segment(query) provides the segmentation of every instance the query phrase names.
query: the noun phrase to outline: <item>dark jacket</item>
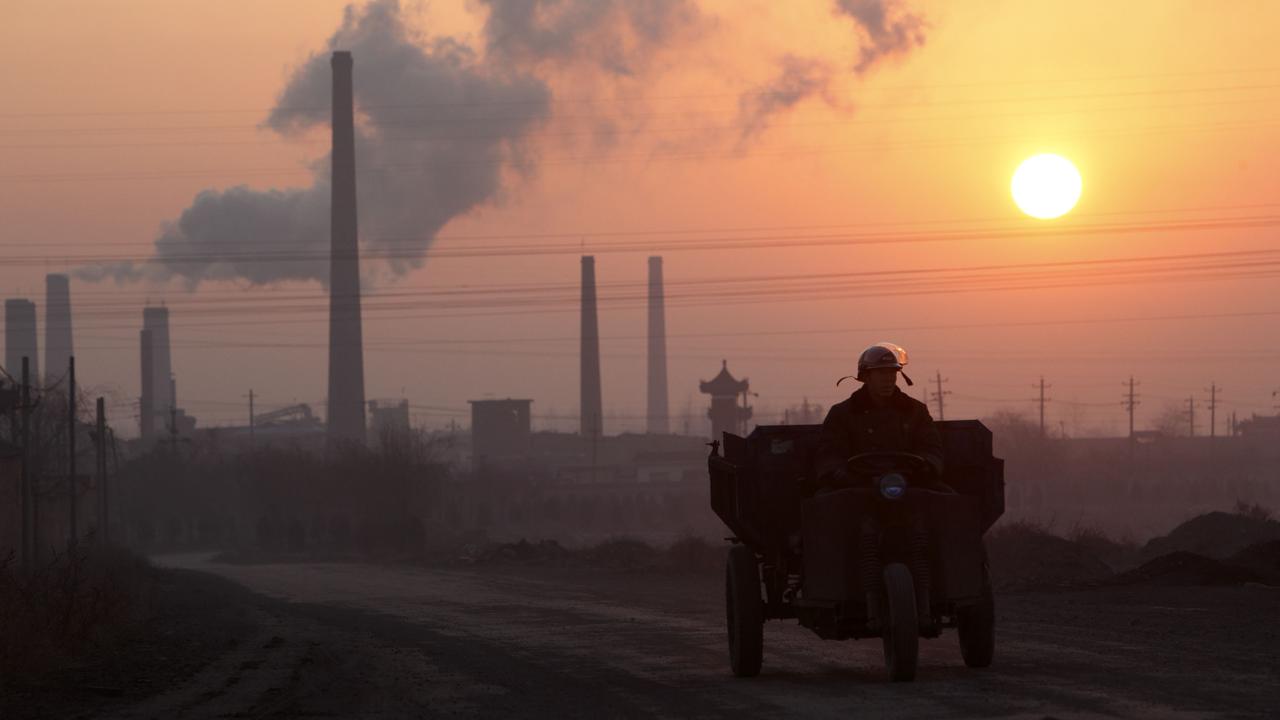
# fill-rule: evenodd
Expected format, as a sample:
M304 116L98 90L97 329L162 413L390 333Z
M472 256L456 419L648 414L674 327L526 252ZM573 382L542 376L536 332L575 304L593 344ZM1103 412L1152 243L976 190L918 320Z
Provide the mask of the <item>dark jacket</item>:
M926 405L908 396L898 388L884 405L877 405L865 387L856 391L847 399L832 406L823 424L817 451L817 469L820 482L843 469L848 458L859 453L881 450L910 452L922 456L931 463L940 476L943 468L943 453L941 439Z

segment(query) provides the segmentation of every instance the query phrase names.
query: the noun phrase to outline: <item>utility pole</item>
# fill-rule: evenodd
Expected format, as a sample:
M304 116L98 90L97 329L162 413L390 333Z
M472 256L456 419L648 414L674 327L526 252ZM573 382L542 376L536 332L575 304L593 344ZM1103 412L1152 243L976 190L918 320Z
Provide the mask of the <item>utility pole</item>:
M1189 437L1195 437L1195 403L1194 396L1188 397Z
M248 395L249 403L249 425L251 446L254 446L255 432L255 421L254 398L254 390L251 388Z
M70 356L68 362L68 450L69 454L68 469L69 509L69 545L75 547L78 538L77 517L78 492L77 487L76 448L76 429L77 414L75 368L74 356Z
M1045 396L1045 389L1052 386L1046 386L1043 376L1041 376L1038 385L1033 385L1032 388L1039 387L1039 419L1040 435L1042 438L1046 436L1045 423L1045 405L1048 399Z
M111 453L112 460L111 469L111 473L119 477L119 465L117 444L113 429L105 428L110 439ZM125 515L121 510L117 510L117 514L122 519L120 524L127 541L127 525ZM107 465L105 450L104 448L104 473Z
M105 419L105 400L102 396L96 400L96 421L95 444L96 472L99 497L98 501L99 518L98 529L99 543L105 547L108 543L109 507L106 466Z
M31 404L30 389L30 366L29 357L23 356L21 369L22 382L20 415L21 419L20 438L22 453L20 481L22 521L22 560L24 568L29 569L33 559L34 549L38 542L35 536L34 525L34 504L30 470L29 432Z
M1121 404L1127 410L1129 419L1129 436L1132 440L1134 436L1135 425L1134 421L1135 417L1135 408L1139 403L1135 390L1137 384L1131 375L1127 383L1128 391L1125 398Z
M1216 385L1216 383L1212 383L1210 389L1210 399L1209 406L1211 422L1210 438L1216 438L1216 411L1217 403L1216 396L1219 389Z
M935 380L937 389L934 395L937 402L938 414L938 420L941 421L945 420L945 415L944 396L951 393L949 390L945 392L942 388L944 382L948 381L948 379L942 379L940 371L937 371Z

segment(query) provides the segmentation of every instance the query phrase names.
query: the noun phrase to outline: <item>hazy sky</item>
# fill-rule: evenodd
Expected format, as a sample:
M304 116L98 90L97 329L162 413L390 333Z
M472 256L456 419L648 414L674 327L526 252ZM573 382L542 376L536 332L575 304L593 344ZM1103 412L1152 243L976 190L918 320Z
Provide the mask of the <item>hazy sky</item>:
M372 399L407 397L424 425L463 421L468 398L533 397L538 427L576 427L579 253L597 255L607 433L643 426L645 257L665 256L671 411L706 408L696 383L717 373L721 358L751 382L760 414L809 398L826 406L848 392L833 386L865 345L888 338L909 348L915 379L946 377L948 418L1034 408L1032 385L1042 373L1050 384L1049 421L1073 434L1120 432L1122 380L1140 379L1139 427L1169 404L1223 385L1221 413L1269 412L1280 384L1277 279L1280 256L1280 50L1273 41L1280 5L1269 2L801 2L657 0L647 3L570 0L530 3L443 1L353 6L340 42L352 42L365 143L359 156L365 279L366 394ZM5 295L42 301L45 272L71 272L79 376L113 394L115 418L125 418L138 391L137 333L146 302L169 304L180 402L205 425L242 421L250 387L264 408L325 399L327 303L317 280L281 280L214 263L198 285L187 270L152 262L158 237L190 239L172 225L206 190L207 224L244 237L234 249L242 270L291 232L285 251L328 246L327 227L257 225L226 210L233 197L306 215L328 150L327 106L309 104L347 4L330 0L47 2L8 7L0 43L0 283ZM1046 150L1072 158L1084 177L1084 194L1072 214L1053 222L1025 218L1010 201L1009 178L1021 159ZM103 263L134 280L84 280Z

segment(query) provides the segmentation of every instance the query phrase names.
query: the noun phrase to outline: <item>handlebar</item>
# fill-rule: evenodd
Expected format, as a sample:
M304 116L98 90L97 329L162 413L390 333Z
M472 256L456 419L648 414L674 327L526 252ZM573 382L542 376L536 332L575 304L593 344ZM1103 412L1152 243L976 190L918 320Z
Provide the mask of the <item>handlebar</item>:
M852 475L862 475L897 471L912 475L921 474L933 475L933 466L925 458L909 452L880 450L856 454L846 460L846 470Z

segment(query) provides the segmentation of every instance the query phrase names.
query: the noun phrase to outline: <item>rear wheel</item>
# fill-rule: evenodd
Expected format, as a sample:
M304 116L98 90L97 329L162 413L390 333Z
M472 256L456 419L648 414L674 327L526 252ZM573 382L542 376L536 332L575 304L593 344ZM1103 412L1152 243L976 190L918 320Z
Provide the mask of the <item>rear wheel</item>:
M962 657L967 666L973 668L984 668L991 665L994 652L994 627L995 623L994 604L994 595L989 575L985 579L980 601L975 605L958 609L957 614L957 627Z
M740 677L750 677L758 674L762 666L763 634L763 605L758 563L753 550L743 545L733 545L729 551L726 575L726 608L730 661L733 674Z
M886 624L883 639L886 667L891 681L912 681L915 677L918 659L919 633L913 578L907 566L901 563L891 563L884 568L883 575L888 607L888 620Z

